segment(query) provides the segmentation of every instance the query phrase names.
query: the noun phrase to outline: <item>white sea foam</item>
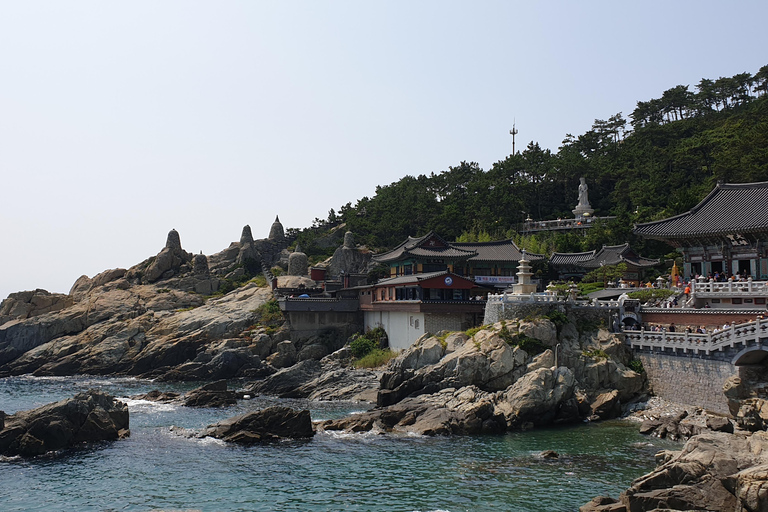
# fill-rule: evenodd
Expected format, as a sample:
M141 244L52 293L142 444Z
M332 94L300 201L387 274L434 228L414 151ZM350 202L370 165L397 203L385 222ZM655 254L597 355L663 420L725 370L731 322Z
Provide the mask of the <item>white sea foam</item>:
M146 412L150 411L155 412L173 411L179 408L179 404L171 403L158 402L140 399L132 399L123 397L118 399L127 404L130 413Z
M227 444L225 441L208 436L201 438L194 438L192 439L203 445L213 445L226 446Z

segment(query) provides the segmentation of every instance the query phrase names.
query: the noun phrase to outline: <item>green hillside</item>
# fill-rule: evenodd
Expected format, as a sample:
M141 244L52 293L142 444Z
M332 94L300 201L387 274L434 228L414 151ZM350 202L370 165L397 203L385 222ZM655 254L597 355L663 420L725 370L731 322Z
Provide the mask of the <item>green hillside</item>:
M377 187L374 197L365 197L329 212L328 219L316 219L312 228L288 231L299 240L303 251L319 259L332 250L315 242L330 229L341 225L354 232L357 241L375 249L390 248L410 235L417 236L433 229L448 240L473 241L511 237L530 250L537 252L592 250L606 244L630 242L647 256L658 256L670 251L664 244L636 240L631 233L633 223L658 219L684 212L699 202L719 180L732 183L768 181L768 66L764 66L754 75L743 73L729 78L703 79L691 91L689 86L676 86L664 92L660 98L639 102L627 120L619 113L606 120L597 119L590 130L579 136L567 134L556 154L532 141L523 151L497 162L486 172L475 163L462 162L438 174L406 176L396 182ZM516 230L527 216L539 220L573 217L579 178L586 177L591 205L598 216L614 215L617 219L591 228L586 235L554 234L521 237Z

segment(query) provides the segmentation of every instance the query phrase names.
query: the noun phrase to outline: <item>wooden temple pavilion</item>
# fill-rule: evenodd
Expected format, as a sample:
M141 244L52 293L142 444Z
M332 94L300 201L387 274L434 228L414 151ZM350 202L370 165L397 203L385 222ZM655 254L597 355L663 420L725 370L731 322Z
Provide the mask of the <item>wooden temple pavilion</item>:
M472 279L476 284L500 287L507 287L516 281L515 276L519 260L523 257L521 251L512 240L474 243L466 243L448 242L433 231L421 237L410 237L390 251L373 257L373 261L390 267L390 277L403 276L432 272L447 271ZM543 255L527 253L529 260L544 260Z
M707 277L739 275L757 280L768 280L768 182L757 183L733 184L719 183L701 202L689 211L667 219L635 225L634 232L642 237L663 241L678 249L684 256L683 274L686 279L698 275Z
M626 283L638 286L643 279L645 271L659 264L659 260L646 258L639 255L626 243L621 245L609 246L604 246L599 250L577 253L553 253L550 258L550 262L557 270L559 279L564 280L575 279L579 280L587 273L598 268L625 263L628 267L622 278Z

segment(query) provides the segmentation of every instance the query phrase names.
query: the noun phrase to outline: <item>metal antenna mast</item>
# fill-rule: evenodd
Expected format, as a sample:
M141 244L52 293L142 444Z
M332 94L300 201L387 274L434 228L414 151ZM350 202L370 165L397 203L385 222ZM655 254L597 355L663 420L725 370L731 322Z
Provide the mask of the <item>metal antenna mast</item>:
M510 130L510 135L512 135L512 155L515 155L515 136L518 132L515 127L515 121L513 118L513 129Z

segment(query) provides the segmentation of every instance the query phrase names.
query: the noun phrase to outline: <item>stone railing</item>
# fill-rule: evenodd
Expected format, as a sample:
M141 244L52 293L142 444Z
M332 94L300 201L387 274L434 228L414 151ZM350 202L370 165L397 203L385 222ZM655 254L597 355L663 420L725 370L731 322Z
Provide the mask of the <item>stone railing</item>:
M757 344L762 338L768 338L768 319L760 319L755 321L731 326L711 333L701 334L680 332L648 331L644 330L636 331L624 331L626 342L633 348L663 350L670 349L675 352L680 351L684 353L704 354L708 355L712 352L734 347L739 344L745 347L751 344Z
M505 292L501 294L489 294L487 300L488 305L496 304L543 303L558 303L569 304L575 307L592 308L618 308L620 304L618 300L611 300L609 301L572 299L556 295L536 293L520 295Z
M740 297L741 296L747 297L762 296L768 296L768 282L764 281L753 281L750 277L745 281L735 281L715 282L714 280L704 281L692 281L691 291L696 297L711 298L730 296Z

